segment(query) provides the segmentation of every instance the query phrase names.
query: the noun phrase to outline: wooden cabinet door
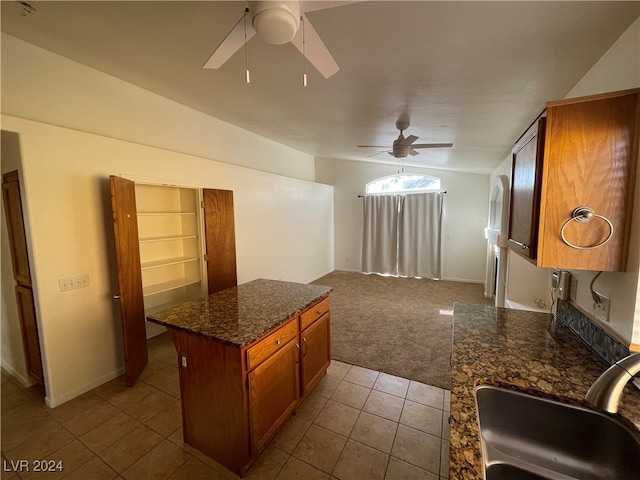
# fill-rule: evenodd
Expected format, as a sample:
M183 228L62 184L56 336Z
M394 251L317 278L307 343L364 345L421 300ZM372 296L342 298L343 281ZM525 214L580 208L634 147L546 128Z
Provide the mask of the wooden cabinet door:
M301 382L302 390L302 395L305 396L320 380L323 376L330 363L330 324L329 313L326 313L319 319L310 326L301 332L301 364L302 378Z
M633 212L634 190L638 158L640 107L640 89L591 97L586 101L562 101L549 103L545 151L545 162L540 217L540 242L538 266L599 271L622 271L626 270L632 215L638 218L639 212ZM588 207L599 216L587 222L570 221L573 211L579 207ZM561 235L563 224L565 237L566 244ZM611 222L610 227L602 217Z
M128 386L132 386L136 381L144 369L148 361L148 357L143 293L135 197L135 186L134 182L115 176L110 176L110 183L115 243L118 271L119 295L126 372L125 377Z
M537 254L537 245L542 165L542 157L546 120L543 116L524 134L513 150L511 181L511 197L509 231L509 246L518 253L530 259L535 259Z
M211 294L237 285L234 215L233 191L205 189L203 191L207 265L208 291Z
M252 456L256 456L266 445L282 424L293 412L297 405L299 398L299 346L296 338L288 343L269 358L248 374L249 389L250 421Z

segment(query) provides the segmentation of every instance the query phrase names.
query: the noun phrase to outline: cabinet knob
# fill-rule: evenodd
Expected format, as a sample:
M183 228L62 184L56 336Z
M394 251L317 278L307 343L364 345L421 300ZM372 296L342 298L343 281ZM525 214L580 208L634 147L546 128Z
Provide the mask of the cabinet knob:
M281 343L281 339L277 339L275 343L278 345L282 344Z

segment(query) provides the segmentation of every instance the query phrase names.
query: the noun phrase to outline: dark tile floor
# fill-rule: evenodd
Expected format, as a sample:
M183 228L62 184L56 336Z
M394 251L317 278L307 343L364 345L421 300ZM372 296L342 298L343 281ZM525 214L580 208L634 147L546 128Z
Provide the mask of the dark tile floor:
M182 434L177 363L174 347L166 333L149 340L149 363L135 387L126 388L122 376L54 409L47 408L38 387L23 389L3 373L1 386L2 480L56 479L81 480L205 479L210 480L237 479L234 474L182 441ZM327 375L286 423L244 478L264 480L295 480L338 479L342 480L415 479L437 480L448 477L449 418L449 391L340 362L333 361ZM36 461L52 460L53 472L34 472Z

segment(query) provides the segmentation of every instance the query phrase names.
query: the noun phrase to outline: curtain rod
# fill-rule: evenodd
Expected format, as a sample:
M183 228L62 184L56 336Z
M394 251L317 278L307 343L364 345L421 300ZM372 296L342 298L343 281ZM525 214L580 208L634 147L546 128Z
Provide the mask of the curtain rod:
M443 191L434 191L428 192L430 191L424 192L408 192L404 194L409 194L428 193L441 193L445 194L448 192L445 190ZM359 194L358 193L358 198L362 198L366 196L367 195ZM370 195L383 195L386 193L378 193L376 194L367 194ZM389 192L392 193L402 193L400 192Z

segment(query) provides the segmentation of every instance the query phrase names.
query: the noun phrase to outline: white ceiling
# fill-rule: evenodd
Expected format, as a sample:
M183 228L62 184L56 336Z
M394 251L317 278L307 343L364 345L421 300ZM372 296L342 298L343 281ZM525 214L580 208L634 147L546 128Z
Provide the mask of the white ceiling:
M292 44L269 46L255 36L247 46L251 83L244 83L245 56L242 49L217 71L200 68L242 15L246 1L104 2L31 2L38 10L27 15L19 2L1 1L2 31L281 143L319 157L397 163L395 158L385 154L367 157L379 150L355 147L359 144L390 145L398 134L394 123L402 114L410 116L411 125L405 133L419 136L417 143L453 142L452 149L422 150L420 155L406 158L403 164L484 173L490 172L508 153L513 143L545 105L545 101L563 98L640 14L640 2L591 1L581 2L384 1L356 2L306 14L341 68L327 80L308 65L309 86L302 87L302 57Z

